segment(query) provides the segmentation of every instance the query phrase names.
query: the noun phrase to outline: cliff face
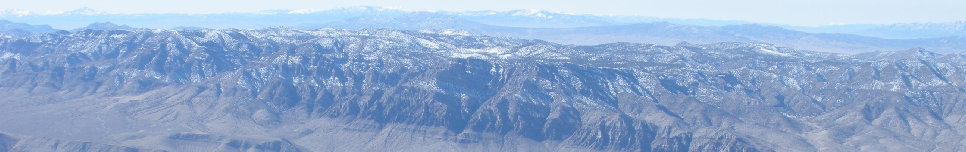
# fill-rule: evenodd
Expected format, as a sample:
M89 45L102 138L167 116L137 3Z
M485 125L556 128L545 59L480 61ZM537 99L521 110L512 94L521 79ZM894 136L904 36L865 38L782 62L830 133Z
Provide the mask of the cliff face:
M414 151L451 150L474 151L513 150L542 151L723 151L957 151L964 150L964 87L966 58L959 54L937 54L917 49L904 51L867 53L849 56L802 51L754 43L681 44L674 46L620 43L591 46L562 45L540 41L468 35L450 31L346 30L311 30L269 29L261 30L91 30L47 34L25 38L0 38L0 125L0 131L36 138L106 144L145 150L221 150L314 151L369 150ZM13 145L37 145L41 140L10 140Z

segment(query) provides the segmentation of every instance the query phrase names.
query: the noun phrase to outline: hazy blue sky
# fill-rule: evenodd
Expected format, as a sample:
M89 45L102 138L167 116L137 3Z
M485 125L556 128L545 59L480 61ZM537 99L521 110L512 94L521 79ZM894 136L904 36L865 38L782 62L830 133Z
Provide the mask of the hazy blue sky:
M86 7L101 11L113 13L198 13L247 12L270 9L328 9L340 7L363 6L377 6L421 10L444 10L448 11L534 9L585 14L648 16L670 18L692 18L742 20L755 22L800 25L857 24L876 24L910 22L944 22L966 20L966 0L733 0L729 1L717 0L603 0L541 0L535 1L513 0L478 0L472 1L438 0L407 1L395 0L373 0L369 1L349 0L308 1L298 0L156 0L152 1L130 0L4 0L0 6L2 10L18 9L37 12L66 11Z

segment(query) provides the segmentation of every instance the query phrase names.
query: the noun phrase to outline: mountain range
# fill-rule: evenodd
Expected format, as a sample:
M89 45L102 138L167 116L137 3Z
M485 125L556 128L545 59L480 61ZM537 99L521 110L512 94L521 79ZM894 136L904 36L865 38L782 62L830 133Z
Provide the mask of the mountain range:
M327 29L308 30L284 28L272 28L256 30L220 29L189 30L139 29L61 31L24 37L0 37L0 127L0 151L963 151L966 147L964 93L966 89L966 55L959 53L936 53L921 49L843 54L816 52L760 43L731 42L703 44L681 43L672 46L637 43L611 43L596 45L568 45L539 40L479 35L455 30Z
M328 10L272 10L244 13L198 14L111 14L87 8L65 12L0 11L0 152L13 151L966 151L966 27L966 22L871 25L793 26L731 21L575 14L532 10L448 12L444 11L419 11L373 7L353 7Z
M569 28L603 26L615 26L645 23L665 23L694 26L720 26L754 24L782 27L787 29L812 33L837 33L889 39L917 39L966 36L966 21L930 23L862 24L807 26L784 25L731 20L687 19L663 18L640 16L597 15L554 12L540 10L478 11L451 12L447 11L423 11L367 6L359 7L347 7L324 10L303 9L293 10L267 10L255 12L222 13L206 14L116 14L85 8L63 12L35 12L12 10L0 11L0 19L33 24L45 24L62 29L70 29L79 28L94 22L111 22L145 28L164 28L168 29L180 27L225 28L237 28L254 29L281 26L296 28L313 27L331 22L366 16L403 16L411 14L431 14L452 16L465 20L495 26L530 28Z
M620 20L616 17L607 18L598 16L559 14L536 10L524 11L494 12L488 11L455 13L439 12L418 12L367 7L361 8L299 13L293 11L280 15L283 11L270 12L262 15L240 14L200 15L154 15L140 16L110 15L100 16L96 13L34 16L39 19L60 21L59 17L68 17L78 21L84 21L88 18L133 18L119 20L123 21L138 20L143 22L133 22L141 25L159 22L167 24L185 24L170 29L201 29L223 27L246 27L251 28L268 26L267 21L282 27L288 25L307 30L325 28L348 29L377 29L422 30L428 29L465 31L470 33L513 38L538 39L564 44L583 45L593 45L620 42L645 43L664 45L674 45L681 42L686 42L702 44L707 43L735 42L766 43L784 47L790 47L815 51L854 54L866 52L903 50L913 48L920 48L943 53L955 53L966 50L966 37L956 36L929 38L901 39L890 39L847 34L810 33L792 30L783 27L755 24L726 25L727 21L707 26L658 22L630 23L646 19L630 19ZM17 25L6 29L21 29L19 30L0 30L0 34L19 36L48 33L57 31L53 29L30 29L22 23L5 22L0 24ZM136 26L118 25L108 22L99 22L74 30L97 29L102 30L144 28ZM167 26L163 24L151 24L151 26Z

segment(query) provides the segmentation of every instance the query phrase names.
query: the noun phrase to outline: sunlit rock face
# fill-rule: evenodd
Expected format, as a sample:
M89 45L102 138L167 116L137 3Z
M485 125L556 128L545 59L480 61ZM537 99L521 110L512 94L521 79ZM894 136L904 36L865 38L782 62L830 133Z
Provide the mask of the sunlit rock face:
M0 38L0 151L153 151L581 151L966 151L964 89L966 58L961 54L938 54L919 49L847 55L820 53L751 43L679 44L675 46L623 43L588 46L562 45L543 41L490 37L443 30L409 31L385 30L304 30L282 29L246 30L136 30L65 31L19 38Z

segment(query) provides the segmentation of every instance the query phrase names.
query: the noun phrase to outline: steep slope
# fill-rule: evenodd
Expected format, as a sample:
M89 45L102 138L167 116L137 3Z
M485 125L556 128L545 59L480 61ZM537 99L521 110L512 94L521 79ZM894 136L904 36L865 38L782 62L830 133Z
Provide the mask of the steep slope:
M246 149L277 151L400 151L590 151L594 150L637 151L964 151L964 88L966 56L959 54L938 54L917 49L899 52L876 52L849 56L805 51L752 43L679 44L675 46L623 43L586 46L561 45L538 40L524 40L471 35L442 31L262 29L258 30L88 30L28 37L0 39L0 93L0 130L18 135L172 151ZM40 145L37 141L19 144Z

